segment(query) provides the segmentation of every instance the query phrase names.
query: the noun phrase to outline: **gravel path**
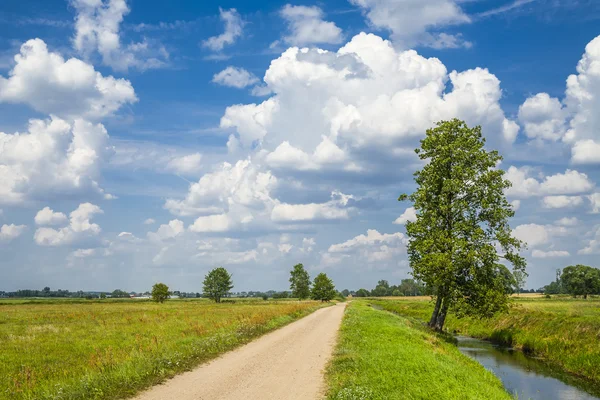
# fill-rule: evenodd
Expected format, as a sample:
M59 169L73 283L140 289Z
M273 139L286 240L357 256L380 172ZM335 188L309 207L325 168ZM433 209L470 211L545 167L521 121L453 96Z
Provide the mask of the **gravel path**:
M345 302L321 309L303 318L224 355L191 371L182 374L137 396L136 400L234 400L297 399L308 400L321 398L324 392L324 369L332 353L345 308Z

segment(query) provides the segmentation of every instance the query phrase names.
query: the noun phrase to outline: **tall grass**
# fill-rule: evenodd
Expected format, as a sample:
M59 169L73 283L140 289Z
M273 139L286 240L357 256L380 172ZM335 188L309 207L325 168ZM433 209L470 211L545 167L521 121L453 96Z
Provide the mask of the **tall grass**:
M327 378L329 386L328 399L338 400L451 399L485 399L490 400L511 398L497 378L477 362L462 354L456 347L407 319L385 311L373 309L364 301L352 301L348 307L341 327L340 336L333 358L327 370Z
M490 319L468 318L458 319L452 316L447 319L446 328L451 331L465 335L488 340L514 347L532 355L543 358L548 364L564 371L600 384L600 299L588 300L565 298L515 298L507 314L500 314ZM375 302L385 309L406 316L428 321L433 307L430 301L418 301L408 300L381 300Z
M161 381L309 313L322 306L315 302L250 302L224 303L219 305L205 301L171 301L161 304L143 301L102 301L79 304L64 302L46 302L42 304L0 304L0 399L109 399L127 397L146 387Z

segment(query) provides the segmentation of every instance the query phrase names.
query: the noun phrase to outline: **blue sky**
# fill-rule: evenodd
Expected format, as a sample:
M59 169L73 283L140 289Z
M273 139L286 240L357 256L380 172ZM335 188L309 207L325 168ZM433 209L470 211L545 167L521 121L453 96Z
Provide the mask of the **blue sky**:
M237 290L286 289L289 269L302 261L313 275L325 270L341 288L373 287L379 278L396 282L409 275L403 222L412 217L410 205L395 201L400 192L413 190L412 174L419 165L413 151L426 129L442 118L458 117L482 126L489 145L506 157L502 165L515 186L506 194L518 210L512 224L516 235L528 242L529 287L537 288L553 280L555 269L577 263L594 264L600 249L600 172L600 30L600 4L592 0L345 0L325 2L143 2L139 0L73 0L5 1L0 7L0 270L0 290L43 287L95 290L145 290L160 280L179 290L199 291L204 273L221 264L233 272Z

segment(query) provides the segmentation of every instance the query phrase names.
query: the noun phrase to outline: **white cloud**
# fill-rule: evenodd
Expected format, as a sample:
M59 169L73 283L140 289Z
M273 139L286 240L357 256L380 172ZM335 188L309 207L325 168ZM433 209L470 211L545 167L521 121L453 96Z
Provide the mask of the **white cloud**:
M15 65L9 73L9 78L0 77L0 102L23 103L42 113L51 114L66 118L100 118L113 114L124 105L137 102L137 98L130 82L123 79L116 79L111 76L105 77L95 70L93 66L75 58L65 60L60 54L48 51L46 44L41 39L33 39L28 41L21 46L20 54L15 56Z
M331 245L326 253L322 254L322 263L326 265L337 264L345 259L350 258L359 265L363 263L381 268L387 267L390 263L395 265L399 265L405 263L406 246L409 240L402 233L384 234L378 232L377 230L369 229L366 235L362 234L342 243Z
M155 219L151 218L149 218L144 221L144 224L149 225L154 224L156 222Z
M212 215L198 217L194 222L189 228L193 232L203 233L214 232L225 232L229 230L233 225L236 221L232 221L227 214L218 214Z
M529 98L519 107L519 120L524 127L524 131L528 138L535 139L542 139L555 141L561 139L565 133L566 129L565 124L565 112L559 100L551 97L545 93L541 93Z
M287 4L280 10L280 14L288 23L289 34L283 38L284 42L291 45L300 46L323 43L337 44L343 40L342 30L333 23L323 20L324 14L321 8L314 6L295 6Z
M37 225L58 225L62 224L67 221L67 216L63 213L59 212L55 212L51 209L49 207L45 207L37 213L34 219Z
M564 208L568 208L580 206L583 202L583 198L580 196L566 196L562 195L560 196L547 196L543 198L542 202L545 208L555 209Z
M96 254L96 249L91 248L89 249L78 249L70 253L70 257L73 258L83 258L90 257Z
M529 130L526 124L526 132L531 131L533 137L555 140L560 137L568 144L572 145L572 162L581 164L592 163L600 163L598 135L600 128L600 94L600 75L598 71L598 63L600 63L600 35L587 44L584 54L577 65L577 74L570 75L567 80L565 95L561 103L543 92L527 100L521 108L532 108L534 121ZM563 125L566 125L566 131L563 135ZM525 118L525 124L532 122Z
M4 224L0 229L0 242L9 242L20 236L26 229L27 227L26 225Z
M233 128L237 131L230 141L232 149L251 148L258 144L273 155L267 155L267 162L274 168L295 169L303 171L324 169L323 162L332 160L336 169L358 173L377 169L367 163L379 164L389 170L388 157L403 162L397 154L404 154L404 158L414 157L413 149L426 130L439 120L457 117L464 119L471 125L481 124L489 142L497 143L513 142L519 127L506 118L498 102L501 98L500 81L485 68L449 73L438 59L421 57L414 51L396 52L390 43L375 35L359 34L335 53L316 49L290 48L272 62L264 77L265 83L275 95L260 104L235 105L229 106L221 120L221 128ZM329 149L317 160L319 146ZM453 88L449 91L445 83L449 81ZM373 157L380 152L384 157Z
M156 232L148 232L147 235L150 240L158 242L174 238L181 234L185 231L184 224L183 222L177 219L172 220L168 222L170 223L160 225Z
M435 48L446 47L470 47L471 43L463 41L460 37L438 32L445 27L472 22L470 17L463 12L455 0L350 0L351 3L362 8L368 20L373 27L391 32L391 37L395 45L406 48L417 45L431 46Z
M97 51L101 55L103 64L116 70L125 71L132 67L142 70L167 66L169 55L167 51L162 45L152 46L145 38L143 42L131 43L123 48L119 32L124 17L130 11L125 0L71 0L71 4L77 13L75 20L75 35L73 39L74 48L86 57Z
M521 205L521 201L519 200L514 200L510 202L510 203L512 207L515 212L518 211Z
M532 257L537 258L550 258L565 257L569 257L570 253L567 251L557 251L553 250L549 251L536 250L538 249L532 251Z
M196 174L201 169L201 165L202 155L198 153L191 154L179 157L176 157L170 160L167 165L167 170L172 171L176 173L185 175L190 174Z
M579 220L575 217L567 218L569 217L563 217L555 222L556 225L565 226L575 226L579 224Z
M600 254L600 228L598 228L595 233L593 232L589 232L595 236L592 239L587 241L587 245L583 248L578 251L578 254L588 255L595 254Z
M35 199L66 196L71 194L92 193L106 195L99 186L100 168L111 153L108 143L108 134L102 124L95 124L82 120L75 120L72 124L57 118L46 120L30 120L28 133L7 134L0 132L0 204L14 204Z
M212 82L225 86L232 87L240 89L250 86L258 82L259 80L257 77L243 68L238 68L231 66L229 66L213 76Z
M512 182L512 187L506 191L507 196L513 197L524 198L536 196L550 196L579 194L588 192L594 188L594 184L585 173L581 173L575 170L568 169L563 173L559 173L549 176L544 177L542 182L530 176L533 171L528 167L523 167L519 168L512 166L507 169L506 178Z
M525 224L517 226L513 231L514 237L526 243L529 248L533 248L550 242L551 238L555 236L563 236L568 234L568 229L562 226L542 225L531 223L533 224Z
M334 191L331 195L331 200L325 203L295 204L277 203L274 207L271 213L271 219L276 222L280 223L295 222L310 222L330 220L337 220L348 219L352 208L348 207L348 202L353 196L344 194L340 192Z
M225 31L221 34L217 36L211 37L201 43L203 46L217 52L221 51L225 46L233 44L242 35L244 23L239 13L234 8L226 10L219 8L221 20L225 23Z
M416 221L417 217L416 211L414 207L410 207L405 210L403 214L394 221L393 224L398 224L403 225L407 223L408 222L412 222Z
M586 197L590 202L592 207L592 211L591 212L595 214L600 212L600 193L594 193Z
M572 159L573 163L578 164L595 164L600 163L600 143L590 139L587 140L582 140L578 141L573 145L572 150Z
M70 221L69 225L58 230L46 227L38 228L35 233L34 238L35 242L39 245L46 246L57 246L75 243L86 238L97 236L101 232L101 228L96 224L89 222L94 215L103 213L99 206L88 203L81 203L79 207L70 213Z

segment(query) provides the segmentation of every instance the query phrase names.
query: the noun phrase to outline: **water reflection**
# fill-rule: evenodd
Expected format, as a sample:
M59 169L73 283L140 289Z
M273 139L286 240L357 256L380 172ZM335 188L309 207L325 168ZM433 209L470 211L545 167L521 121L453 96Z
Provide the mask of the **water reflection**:
M487 342L471 338L458 336L458 346L461 352L480 362L483 366L495 373L510 393L517 395L519 399L548 400L600 400L600 388L594 388L589 383L583 382L568 375L557 373L536 359L525 356L522 352L500 347Z

